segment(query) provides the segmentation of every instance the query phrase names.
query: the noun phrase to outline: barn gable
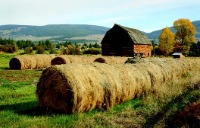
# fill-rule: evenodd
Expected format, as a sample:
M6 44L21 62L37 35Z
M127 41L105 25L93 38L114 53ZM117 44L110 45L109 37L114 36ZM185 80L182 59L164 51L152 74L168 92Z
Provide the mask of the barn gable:
M126 30L128 34L134 43L135 44L147 44L151 45L151 44L148 38L145 34L140 31L136 29L126 27L118 25L119 26L125 30Z
M109 30L108 30L101 43L102 45L102 55L106 55L123 56L134 56L135 53L141 53L145 55L145 56L149 56L151 55L150 50L151 52L150 48L151 44L147 36L138 30L131 28L126 27L116 24ZM145 53L145 51L147 52L149 53Z

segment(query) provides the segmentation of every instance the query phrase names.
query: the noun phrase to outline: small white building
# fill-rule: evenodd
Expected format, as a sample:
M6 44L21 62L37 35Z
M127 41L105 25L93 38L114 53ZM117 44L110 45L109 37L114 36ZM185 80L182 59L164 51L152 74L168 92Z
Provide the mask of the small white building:
M182 53L178 52L175 52L172 54L173 58L184 58L185 57Z

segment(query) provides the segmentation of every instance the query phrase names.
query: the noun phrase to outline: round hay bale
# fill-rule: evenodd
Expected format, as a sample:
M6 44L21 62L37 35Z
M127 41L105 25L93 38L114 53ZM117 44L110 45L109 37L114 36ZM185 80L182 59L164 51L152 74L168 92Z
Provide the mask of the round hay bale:
M78 55L60 55L62 56L58 56L53 59L52 58L51 65L59 65L63 64L76 63L90 63L94 62L94 61L96 57L97 56L92 56Z
M13 58L12 57L9 63L10 69L17 70L30 69L34 69L36 65L36 61L34 59L32 55L24 55L20 56L17 56Z
M42 75L38 84L37 85L37 97L38 95L40 105L44 107L48 107L56 110L64 112L69 113L73 112L86 111L99 106L102 106L103 100L103 92L102 87L98 84L95 82L99 80L94 77L92 77L92 74L85 75L87 71L86 66L85 68L80 65L76 65L79 67L77 67L72 64L68 65L59 65L51 67L45 70ZM94 73L99 74L97 70L95 70L95 68L90 67L90 71ZM78 68L75 71L74 68ZM46 81L45 79L46 76Z
M57 56L55 55L53 55L49 54L51 55L43 54L37 54L32 56L34 57L34 58L36 62L36 66L35 69L46 68L51 66L51 60Z
M100 57L95 59L94 62L104 63L109 64L121 64L125 63L128 58L129 57L121 57L107 56L103 56L105 57Z
M95 58L94 62L105 63L107 63L105 59L105 58L100 57L96 59Z
M51 66L51 59L55 57L55 55L21 55L17 56L13 58L12 57L9 63L10 69L17 70L32 69L41 68L45 68Z
M18 70L22 69L22 65L23 65L21 61L19 60L21 59L19 59L15 57L16 58L12 58L9 63L10 69L17 70Z
M52 56L46 54L43 54L35 56L39 59L36 60L41 61L43 61L43 65L40 65L41 68L46 68L51 66L51 64Z
M119 65L118 66L96 63L92 64L78 64L58 65L48 68L44 71L37 85L37 90L36 92L38 97L39 103L41 107L45 107L59 111L63 112L68 113L80 112L89 111L95 108L100 108L109 109L113 107L114 105L133 98L142 94L147 90L143 90L146 85L149 89L151 85L150 77L146 77L144 73L139 71L138 69L132 66L128 65L127 66Z
M36 93L39 101L39 105L42 107L51 109L66 113L73 113L89 111L95 108L99 109L101 108L106 109L110 109L115 105L120 103L134 98L143 94L147 94L158 87L164 85L164 84L177 79L184 78L184 72L185 74L192 65L193 69L190 70L200 71L200 67L196 64L200 62L200 60L194 60L181 61L174 60L155 59L145 63L131 64L116 64L110 65L102 63L80 64L75 63L71 64L63 65L58 65L50 67L44 70L37 85ZM169 71L165 69L169 67Z
M69 56L62 55L60 56L58 56L51 60L51 65L58 65L71 63L68 57Z

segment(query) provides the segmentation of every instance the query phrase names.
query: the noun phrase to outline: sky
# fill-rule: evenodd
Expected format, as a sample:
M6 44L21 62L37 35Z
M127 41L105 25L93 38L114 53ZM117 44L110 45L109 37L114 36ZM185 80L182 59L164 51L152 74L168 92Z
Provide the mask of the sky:
M0 25L14 24L23 25L39 25L37 26L52 24L86 24L102 26L111 28L115 23L128 27L138 29L145 32L149 32L167 27L173 26L173 22L181 18L189 19L191 21L200 20L200 0L0 0Z

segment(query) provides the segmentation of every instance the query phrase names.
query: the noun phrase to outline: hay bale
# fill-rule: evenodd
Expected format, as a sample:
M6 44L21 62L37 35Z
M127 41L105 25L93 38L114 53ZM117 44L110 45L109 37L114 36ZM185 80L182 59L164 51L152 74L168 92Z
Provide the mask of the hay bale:
M96 59L95 58L94 62L105 63L107 63L105 59L101 57L100 57Z
M66 64L71 63L71 62L68 57L69 56L63 55L59 56L58 56L51 60L51 65L55 65Z
M39 101L40 106L45 107L63 112L68 113L80 112L89 111L95 108L103 108L107 110L111 108L115 105L140 95L145 91L147 91L142 88L148 87L150 89L151 85L150 77L146 76L147 72L145 73L141 72L136 68L130 65L125 66L121 65L111 65L96 63L91 64L78 64L58 65L48 68L44 71L37 85L37 91L36 91Z
M88 56L82 55L60 55L62 56L58 56L53 59L52 58L51 64L54 65L66 64L73 63L90 63L97 62L101 63L114 64L118 64L122 63L121 64L125 62L127 59L127 57L117 57L109 56L101 57L97 55Z
M28 56L27 55L23 55L21 56L17 56L13 58L12 57L9 63L10 69L17 70L32 69L34 69L36 67L36 63L35 58L34 60L32 55Z
M44 68L51 66L51 60L56 56L54 55L46 55L43 54L39 55L20 55L13 58L12 57L9 63L10 69L17 70L31 69Z
M190 70L200 71L200 66L196 65L200 63L200 59L177 60L173 59L166 60L162 59L154 59L149 61L145 60L147 63L129 64L120 64L110 65L102 63L80 64L75 63L66 65L58 65L50 67L43 71L43 73L37 85L36 93L39 101L39 106L52 109L62 112L67 113L73 113L89 111L95 108L99 109L102 108L107 110L111 108L115 105L120 103L134 98L143 94L147 94L152 91L159 86L161 86L165 83L184 77L183 75L192 67L194 67Z
M19 61L21 60L15 57L11 59L9 63L10 69L15 69L13 70L20 69L18 70L22 69L23 65L22 67L23 63L23 61Z
M132 64L139 63L143 63L144 61L144 59L136 57L130 57L132 58L128 58L125 62L125 64L131 63Z
M51 64L54 65L66 64L73 63L90 63L94 62L94 61L97 56L92 56L78 55L60 55L62 56L58 56L53 59L52 58Z
M128 58L129 57L120 57L108 56L105 56L97 58L93 61L96 62L110 64L121 64L125 63Z

